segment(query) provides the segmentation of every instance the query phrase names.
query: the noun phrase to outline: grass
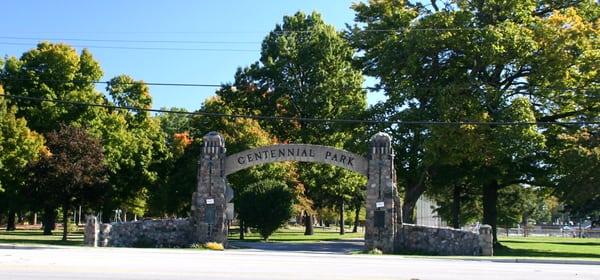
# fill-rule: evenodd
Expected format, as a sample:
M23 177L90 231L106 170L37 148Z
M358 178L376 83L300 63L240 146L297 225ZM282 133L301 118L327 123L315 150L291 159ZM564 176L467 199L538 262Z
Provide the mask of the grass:
M580 259L591 259L600 260L600 238L589 238L585 239L562 237L525 237L503 237L499 238L502 248L495 249L494 255L504 257L532 257Z
M277 230L274 234L269 237L268 241L273 242L310 242L327 241L360 238L364 238L364 232L351 233L351 229L347 229L344 235L339 235L339 229L332 229L314 228L314 235L304 235L304 227L288 227ZM251 242L257 242L262 240L258 232L253 232L245 235L244 241ZM239 229L235 228L230 230L229 239L239 241Z
M83 246L83 232L79 231L71 233L69 233L67 241L62 241L62 231L57 230L53 231L53 235L43 235L43 232L40 230L28 229L18 229L15 231L10 231L0 230L0 243L21 244L31 244L54 245Z
M502 248L495 249L495 256L501 258L544 258L567 259L579 259L600 261L600 238L589 238L585 239L562 237L500 237ZM61 230L53 231L54 235L48 236L43 235L40 229L19 229L15 231L0 230L0 243L21 244L60 245L77 246L83 246L83 232L79 231L69 234L68 241L61 241ZM348 230L345 235L340 235L337 229L330 229L314 228L314 235L304 236L304 227L289 227L278 230L269 238L269 242L313 242L339 240L365 237L363 232L353 233ZM262 241L258 233L251 233L246 235L245 241L252 242ZM239 240L239 230L234 228L230 233L229 240Z

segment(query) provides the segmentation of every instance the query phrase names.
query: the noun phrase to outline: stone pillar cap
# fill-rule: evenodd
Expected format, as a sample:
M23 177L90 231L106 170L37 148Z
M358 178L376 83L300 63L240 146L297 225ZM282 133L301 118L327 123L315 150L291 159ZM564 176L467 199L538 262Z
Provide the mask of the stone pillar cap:
M204 136L203 139L205 146L212 146L223 147L225 146L225 142L223 136L218 133L219 132L211 131Z
M379 132L372 136L370 140L372 145L381 147L384 146L384 147L387 146L391 145L391 143L392 137L388 134L384 132Z

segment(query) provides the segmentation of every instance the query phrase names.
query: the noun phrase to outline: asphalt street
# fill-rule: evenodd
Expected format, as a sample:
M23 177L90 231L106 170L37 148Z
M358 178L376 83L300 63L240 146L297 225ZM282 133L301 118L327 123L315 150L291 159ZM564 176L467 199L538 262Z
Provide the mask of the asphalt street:
M317 252L283 252L275 250L247 249L232 249L220 252L216 251L185 249L154 249L108 248L0 246L0 279L20 280L25 279L462 279L528 279L542 279L546 280L559 279L600 279L600 265L590 265L514 263L417 258L398 256L353 255L338 253L325 254Z
M251 242L229 241L230 245L237 248L253 249L265 251L284 252L320 253L331 254L348 254L364 250L364 240L360 239L355 240L340 240L332 241L310 242Z

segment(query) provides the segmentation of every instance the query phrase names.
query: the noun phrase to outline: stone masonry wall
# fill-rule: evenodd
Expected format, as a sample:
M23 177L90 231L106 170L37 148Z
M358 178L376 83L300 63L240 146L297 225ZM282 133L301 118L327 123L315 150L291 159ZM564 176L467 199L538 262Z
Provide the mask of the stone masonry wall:
M490 232L487 225L482 226L479 233L449 228L442 228L408 224L398 224L397 228L395 244L395 251L400 253L405 252L418 252L439 255L454 255L489 256L493 255L492 248L491 230Z
M150 247L154 248L171 247L188 247L193 243L192 228L188 219L166 219L162 220L145 220L130 222L125 222L106 224L100 224L99 229L97 246L104 247Z

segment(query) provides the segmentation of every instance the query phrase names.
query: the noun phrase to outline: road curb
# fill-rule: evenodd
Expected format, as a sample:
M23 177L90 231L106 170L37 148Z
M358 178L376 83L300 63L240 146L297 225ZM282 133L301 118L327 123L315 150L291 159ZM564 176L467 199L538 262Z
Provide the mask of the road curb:
M501 263L521 263L544 264L556 264L579 265L600 265L600 261L588 260L578 260L556 259L545 259L523 258L436 258L434 257L429 259L459 260L466 261L483 261Z
M56 249L61 247L53 245L35 244L26 244L6 243L1 243L0 245L0 249Z
M403 255L373 255L359 254L355 255L351 254L326 253L322 252L300 252L304 254L313 255L310 257L324 256L345 258L355 256L384 257L398 257L406 259L412 259L446 260L487 262L506 263L519 263L542 264L582 265L596 265L600 266L600 261L590 260L547 259L535 258L507 258L469 257L459 258L454 257L450 258L427 256ZM57 249L66 248L89 249L128 249L126 248L109 247L105 248L101 247L97 248L77 246L60 246L54 245L28 244L0 243L0 249ZM290 252L278 251L267 251L259 249L247 248L242 248L238 249L228 250L229 253L240 254L257 254L278 255L289 253ZM187 253L196 253L192 251L184 251ZM144 250L153 250L151 249L141 249Z
M600 265L600 261L586 260L573 260L551 259L536 259L518 258L513 259L488 259L494 262L517 263L528 263L551 264L564 264L585 265Z

